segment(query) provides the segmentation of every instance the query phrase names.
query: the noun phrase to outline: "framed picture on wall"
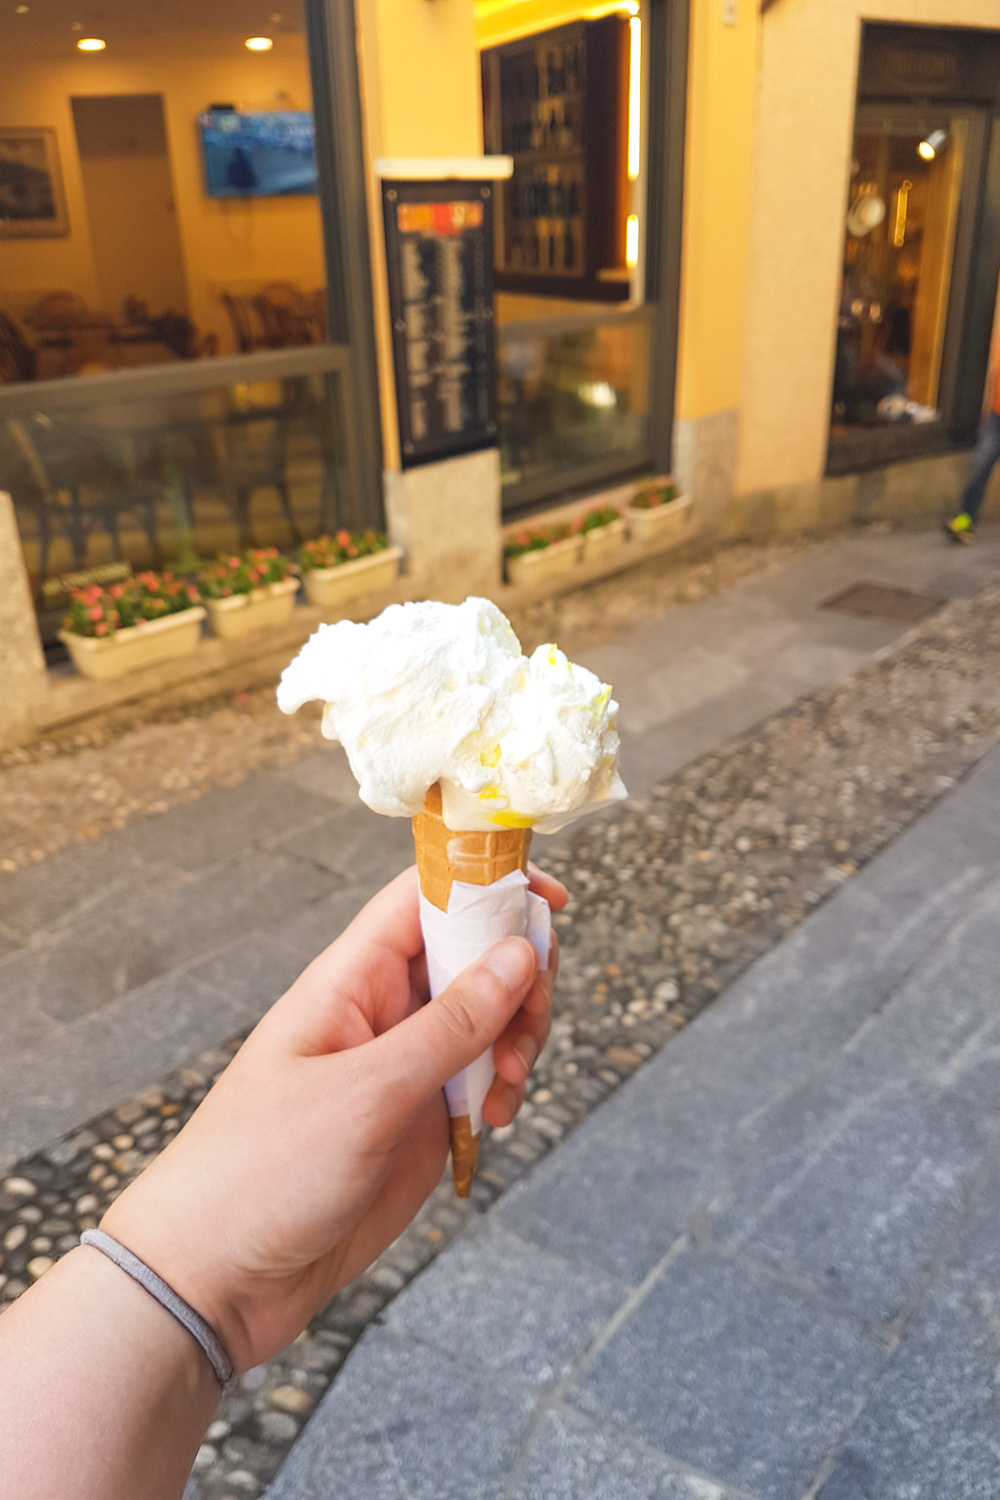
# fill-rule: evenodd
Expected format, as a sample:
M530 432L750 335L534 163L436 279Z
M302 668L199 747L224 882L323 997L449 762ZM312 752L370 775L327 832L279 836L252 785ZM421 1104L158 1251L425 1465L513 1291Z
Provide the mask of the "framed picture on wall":
M0 238L30 238L64 236L70 232L62 179L59 167L56 133L53 128L20 128L0 126Z

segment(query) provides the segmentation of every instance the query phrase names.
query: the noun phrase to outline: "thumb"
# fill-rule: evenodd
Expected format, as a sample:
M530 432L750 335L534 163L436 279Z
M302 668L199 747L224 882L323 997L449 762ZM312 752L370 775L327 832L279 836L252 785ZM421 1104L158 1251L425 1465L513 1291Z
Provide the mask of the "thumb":
M449 1079L488 1050L500 1036L530 991L537 970L537 954L525 938L511 937L499 941L482 958L462 972L441 994L370 1044L380 1056L373 1059L393 1101L405 1112L433 1096Z

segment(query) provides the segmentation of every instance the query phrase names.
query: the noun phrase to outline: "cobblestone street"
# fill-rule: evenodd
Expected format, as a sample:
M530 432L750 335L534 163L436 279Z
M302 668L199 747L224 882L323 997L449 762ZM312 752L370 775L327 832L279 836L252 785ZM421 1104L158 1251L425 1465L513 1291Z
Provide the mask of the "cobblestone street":
M535 849L570 888L553 1035L517 1124L488 1138L472 1201L459 1206L446 1183L379 1265L339 1296L286 1354L247 1375L224 1400L189 1484L191 1498L324 1496L543 1497L932 1497L995 1494L996 1439L976 1413L997 1399L988 1336L996 1154L1000 812L1000 534L986 527L977 548L945 550L938 536L861 534L779 555L735 584L683 605L655 588L641 604L566 602L566 644L616 686L631 802ZM12 756L0 778L9 866L0 887L0 1287L8 1302L52 1263L184 1121L259 1014L410 854L409 826L358 809L341 754L251 705L224 705L191 722L210 769L213 735L232 735L246 712L262 728L242 764L209 770L152 817L147 793L129 800L125 771L187 722L123 726L115 739L54 747L48 761L115 780L113 827L39 842L38 758ZM818 607L860 581L916 590L943 605L916 627ZM629 627L601 636L598 616Z

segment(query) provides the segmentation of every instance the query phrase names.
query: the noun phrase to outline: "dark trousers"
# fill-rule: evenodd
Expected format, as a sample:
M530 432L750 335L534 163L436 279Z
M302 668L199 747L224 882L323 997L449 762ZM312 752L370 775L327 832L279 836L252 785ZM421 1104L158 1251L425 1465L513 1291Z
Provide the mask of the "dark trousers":
M965 512L975 521L982 503L989 478L1000 457L1000 413L991 410L985 417L979 430L977 443L973 456L969 479L959 502L959 513Z

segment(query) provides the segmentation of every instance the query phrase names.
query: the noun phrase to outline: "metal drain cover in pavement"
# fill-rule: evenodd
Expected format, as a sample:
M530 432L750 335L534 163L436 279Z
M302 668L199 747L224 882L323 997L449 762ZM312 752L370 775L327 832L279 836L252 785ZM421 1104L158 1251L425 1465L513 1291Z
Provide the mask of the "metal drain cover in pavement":
M860 582L821 603L822 608L863 618L876 618L904 624L916 623L943 606L946 599L877 583Z

